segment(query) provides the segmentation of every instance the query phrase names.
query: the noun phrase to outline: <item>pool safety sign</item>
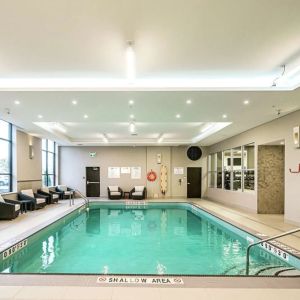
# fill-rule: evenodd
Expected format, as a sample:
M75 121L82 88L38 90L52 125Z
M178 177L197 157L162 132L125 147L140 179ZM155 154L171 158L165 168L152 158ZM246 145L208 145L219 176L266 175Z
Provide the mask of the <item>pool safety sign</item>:
M184 283L182 278L174 277L140 277L120 276L101 276L97 278L97 283L102 284L139 284L144 285L142 284L159 285L180 285L184 284Z
M27 246L28 242L28 241L29 240L25 239L21 241L8 249L3 252L3 260L7 259L9 257L20 250Z

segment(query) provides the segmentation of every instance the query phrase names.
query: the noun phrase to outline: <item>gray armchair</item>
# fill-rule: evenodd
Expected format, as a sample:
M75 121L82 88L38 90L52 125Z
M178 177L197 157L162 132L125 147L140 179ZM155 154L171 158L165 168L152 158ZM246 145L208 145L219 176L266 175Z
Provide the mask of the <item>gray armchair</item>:
M46 203L47 197L43 195L41 195L37 193L33 193L33 190L31 189L27 189L29 190L20 190L22 191L18 194L18 198L20 201L25 200L31 200L31 210L34 210L42 208L46 206Z

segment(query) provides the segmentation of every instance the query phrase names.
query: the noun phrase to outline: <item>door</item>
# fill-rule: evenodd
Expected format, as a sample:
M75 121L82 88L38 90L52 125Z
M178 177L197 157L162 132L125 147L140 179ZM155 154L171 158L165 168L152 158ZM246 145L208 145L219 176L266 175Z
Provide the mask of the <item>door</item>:
M86 196L89 197L100 197L100 168L98 167L86 167Z
M202 168L198 167L188 167L187 170L187 198L201 198L201 194L202 172Z

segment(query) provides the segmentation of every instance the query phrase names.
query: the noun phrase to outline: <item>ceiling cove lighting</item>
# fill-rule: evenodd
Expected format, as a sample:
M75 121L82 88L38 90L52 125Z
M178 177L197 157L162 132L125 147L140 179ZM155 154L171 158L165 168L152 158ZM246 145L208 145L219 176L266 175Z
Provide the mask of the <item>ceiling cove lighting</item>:
M162 135L158 138L157 142L160 143L163 141L163 135Z
M50 126L53 128L51 129L57 130L63 133L66 133L67 131L63 125L57 122L52 122Z
M102 138L104 143L108 143L109 142L107 137L106 134L103 134L103 138Z
M197 143L202 140L219 131L231 124L231 122L217 122L219 123L214 123L209 125L210 127L205 130L195 137L194 137L192 141L193 143ZM210 126L211 125L213 126Z
M127 45L126 54L127 73L127 79L129 83L133 83L135 81L136 73L135 54L133 47L134 44L133 41L128 41Z

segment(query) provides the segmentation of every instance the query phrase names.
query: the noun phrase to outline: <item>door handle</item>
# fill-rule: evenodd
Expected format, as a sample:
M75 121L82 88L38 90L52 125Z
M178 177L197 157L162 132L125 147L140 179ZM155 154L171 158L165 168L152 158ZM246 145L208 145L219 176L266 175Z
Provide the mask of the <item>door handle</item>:
M87 184L99 184L101 182L93 182L87 181Z

